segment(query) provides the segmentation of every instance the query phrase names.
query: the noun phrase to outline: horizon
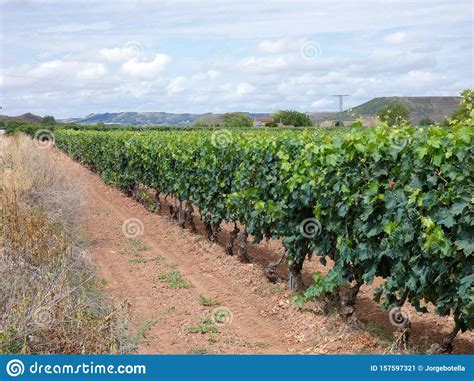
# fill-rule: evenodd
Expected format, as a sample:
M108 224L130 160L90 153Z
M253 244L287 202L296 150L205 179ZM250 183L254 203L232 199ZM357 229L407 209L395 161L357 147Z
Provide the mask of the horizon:
M260 114L270 115L279 110L273 110L268 112L262 111L249 112L249 111L236 110L226 111L222 113L204 112L198 112L194 113L188 112L149 111L145 110L141 111L125 110L127 111L118 111L92 112L83 116L70 116L62 118L58 118L59 120L78 119L83 119L95 115L111 114L134 113L159 113L181 115L186 114L203 116L206 115L222 115L226 113ZM346 112L356 107L360 106L377 98L444 98L449 98L456 97L461 99L461 95L434 96L408 95L406 96L385 96L372 98L367 101L349 108L344 108L342 112ZM318 111L302 111L305 113L310 114L339 113L339 110L322 110ZM43 117L49 114L40 115L27 111L25 113L17 115L7 115L0 112L0 116L15 117L19 117L28 114Z
M375 0L359 3L350 0L336 3L301 0L294 1L278 0L271 3L257 3L245 0L230 3L184 0L172 2L148 0L106 2L93 0L85 7L75 0L65 4L55 0L3 0L1 4L2 31L1 86L1 114L18 115L29 112L39 115L55 115L58 119L73 118L83 115L122 112L155 112L203 114L208 113L220 114L240 110L250 113L267 113L260 110L293 109L304 112L338 112L338 102L331 94L351 94L343 102L347 110L378 96L458 96L461 90L473 87L472 28L472 3L466 0L454 3L444 0L411 2L407 0L387 2Z

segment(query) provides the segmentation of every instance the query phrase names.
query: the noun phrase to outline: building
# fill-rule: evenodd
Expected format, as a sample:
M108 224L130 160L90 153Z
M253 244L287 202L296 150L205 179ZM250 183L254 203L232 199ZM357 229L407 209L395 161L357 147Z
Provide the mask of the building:
M262 127L266 126L266 124L274 121L272 117L257 117L253 119L253 126L256 127Z

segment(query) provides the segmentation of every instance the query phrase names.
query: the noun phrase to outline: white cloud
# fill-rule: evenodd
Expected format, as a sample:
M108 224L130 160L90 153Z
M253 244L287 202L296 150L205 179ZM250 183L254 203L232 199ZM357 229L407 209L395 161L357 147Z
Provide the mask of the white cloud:
M237 86L236 90L236 94L240 96L242 96L248 94L252 92L256 89L255 86L252 85L247 83L239 83Z
M276 57L278 58L270 57L249 57L239 61L237 64L237 68L242 69L246 71L258 73L265 73L279 71L283 70L288 68L289 64L287 59L283 57Z
M199 73L192 76L192 79L195 80L212 80L216 79L219 75L220 74L218 71L214 70L211 69L204 73Z
M133 77L146 79L150 79L156 76L163 71L166 66L170 63L171 59L167 54L155 54L155 58L151 61L146 62L142 62L134 60L129 60L122 65L122 71L127 74Z
M409 35L405 32L398 32L390 34L386 36L385 35L384 42L386 43L395 45L400 44L406 41L408 36Z
M281 53L285 53L297 50L299 50L304 40L300 39L283 38L275 41L267 40L262 41L258 46L262 52L272 54Z
M309 0L238 1L191 0L161 1L157 8L157 0L127 0L78 2L72 1L60 3L56 0L29 0L23 5L8 1L2 12L1 44L2 52L0 77L4 102L2 113L14 115L29 111L66 117L95 112L133 110L195 112L244 110L249 111L271 111L281 107L308 110L337 109L337 102L330 103L332 94L348 92L347 105L354 106L375 96L406 95L454 95L464 88L472 86L472 43L471 39L472 1L424 0L370 0L365 2ZM303 41L315 41L321 48L321 57L306 61L300 52ZM132 43L135 50L123 49ZM23 22L27 12L28 22Z
M100 63L90 62L67 61L59 60L55 60L42 63L39 66L28 71L26 78L38 79L71 80L92 80L102 78L106 73L106 69L104 65Z
M408 72L408 77L410 80L417 81L428 82L432 80L433 78L433 76L431 72L418 70L413 70Z
M167 87L167 90L169 94L174 94L179 93L185 90L186 88L186 83L188 82L187 78L183 76L180 76L175 78L171 79Z
M30 70L28 74L37 77L47 77L55 73L62 68L63 68L68 65L64 62L60 60L53 60L55 61L50 61L42 63L36 68Z
M49 34L50 33L76 33L86 31L101 31L111 29L113 25L107 21L103 21L105 22L100 22L87 24L77 23L66 24L54 26L51 26L41 31Z
M105 48L99 50L99 55L104 58L108 61L113 62L121 62L125 60L126 59L122 48Z
M104 65L102 64L92 63L94 64L88 64L84 65L84 67L77 72L77 78L81 80L92 80L96 79L101 78L106 74L106 70Z
M311 108L314 110L318 111L322 111L327 110L330 106L332 109L334 105L334 101L333 100L325 99L320 99L311 103Z

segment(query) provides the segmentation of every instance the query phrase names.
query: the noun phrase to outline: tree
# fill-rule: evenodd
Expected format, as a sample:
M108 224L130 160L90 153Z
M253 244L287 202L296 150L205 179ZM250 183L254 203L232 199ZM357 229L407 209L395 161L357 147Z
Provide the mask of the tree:
M277 122L273 121L267 123L266 122L265 127L278 127L278 126Z
M470 120L474 117L474 90L467 89L461 92L462 97L460 101L460 107L452 113L450 117L445 118L441 124L444 127L450 127L465 121Z
M230 113L224 114L223 119L225 128L226 127L232 128L239 127L252 127L253 125L253 119L247 115L243 114L244 113L232 112L234 113Z
M312 126L311 120L307 114L303 113L293 110L280 110L275 112L272 116L276 122L280 122L285 125L289 125L297 127Z
M198 119L192 124L193 127L202 128L207 127L210 125L208 124L203 120Z
M211 114L206 114L196 119L196 120L193 124L194 127L200 127L198 128L207 127L218 127L222 125L223 125L223 118L221 115Z
M461 121L466 120L470 117L473 110L474 98L474 90L467 89L461 92L461 96L463 97L460 102L460 107L452 113L449 119L454 122L457 121Z
M429 126L435 124L435 122L431 119L429 117L425 117L421 119L420 120L418 124L421 126Z
M379 111L378 115L381 121L386 122L390 126L399 126L403 124L408 122L409 116L409 112L408 108L405 104L396 101L391 103L383 108Z
M8 119L4 121L4 125L7 129L11 129L12 130L22 128L30 125L30 123L26 121L19 119L14 118L12 119Z
M47 115L42 118L42 122L40 122L44 125L53 125L57 123L54 117L54 116Z

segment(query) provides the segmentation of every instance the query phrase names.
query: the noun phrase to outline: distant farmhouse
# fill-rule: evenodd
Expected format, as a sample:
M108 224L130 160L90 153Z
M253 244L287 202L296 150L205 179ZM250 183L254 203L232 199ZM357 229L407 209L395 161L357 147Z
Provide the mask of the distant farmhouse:
M253 119L253 126L256 127L265 127L267 123L273 122L274 121L272 117L257 117Z

